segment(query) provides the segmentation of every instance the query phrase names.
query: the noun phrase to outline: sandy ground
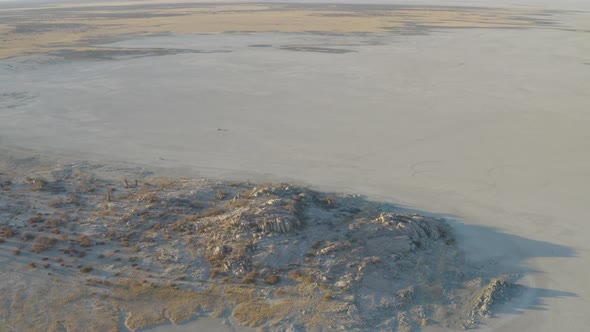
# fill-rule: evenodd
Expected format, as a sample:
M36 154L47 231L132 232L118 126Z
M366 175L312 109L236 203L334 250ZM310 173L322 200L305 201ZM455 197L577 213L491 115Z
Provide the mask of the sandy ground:
M75 61L64 61L59 57L41 61L0 60L0 143L102 160L123 160L148 165L170 167L212 177L282 179L311 184L321 189L366 193L370 198L399 203L453 218L460 233L460 245L474 253L468 258L529 269L528 283L537 289L528 303L504 315L489 328L499 331L584 331L590 322L587 313L590 290L586 277L590 272L588 210L590 175L588 120L590 77L589 13L582 11L551 16L565 29L433 29L422 35L372 34L337 36L289 33L160 36L122 41L107 46L129 48L193 49L203 52L154 57L113 54L108 62L92 54L79 56ZM563 7L586 9L573 0Z
M552 13L543 9L452 6L425 6L397 4L380 5L344 4L335 5L310 3L274 3L261 4L184 2L156 1L145 2L95 2L33 3L15 7L9 4L0 4L0 32L2 36L0 48L0 59L19 56L67 50L92 50L94 45L102 39L132 35L136 36L169 33L181 34L239 32L282 32L367 33L382 32L413 33L434 27L457 28L475 27L520 28L553 25L546 17Z

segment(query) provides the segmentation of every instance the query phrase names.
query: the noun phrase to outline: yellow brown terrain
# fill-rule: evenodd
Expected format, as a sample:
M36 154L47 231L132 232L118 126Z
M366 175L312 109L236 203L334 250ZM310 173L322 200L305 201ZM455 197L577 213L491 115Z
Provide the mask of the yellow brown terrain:
M0 4L0 59L4 58L42 53L58 50L92 50L96 43L108 37L170 33L180 34L246 32L304 32L327 33L419 33L427 29L446 28L526 28L551 24L544 10L458 7L415 6L403 5L291 4L267 4L211 3L164 1L131 1L119 2L49 3L18 7Z

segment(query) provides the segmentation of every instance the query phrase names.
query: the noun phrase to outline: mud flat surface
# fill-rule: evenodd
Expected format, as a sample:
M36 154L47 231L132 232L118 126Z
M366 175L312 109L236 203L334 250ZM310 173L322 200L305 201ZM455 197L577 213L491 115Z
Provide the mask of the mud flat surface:
M552 25L550 10L527 8L505 8L458 6L442 6L403 4L379 4L365 5L361 4L283 3L248 3L180 1L80 2L33 2L17 4L13 2L0 3L0 31L2 38L0 49L0 59L16 56L35 56L41 53L71 51L106 51L96 46L103 40L168 33L216 33L257 32L361 33L394 32L404 34L420 34L435 28L483 28L490 27L514 29Z
M370 205L393 201L396 205L381 212L444 218L452 229L456 248L439 241L432 244L463 253L467 269L484 278L480 290L493 279L515 274L523 276L516 283L525 291L518 301L494 312L499 318L478 323L493 331L585 331L590 324L588 313L590 261L588 196L590 185L588 141L590 75L589 14L587 1L414 1L410 4L349 5L327 4L177 4L173 1L87 3L25 2L1 2L0 17L0 145L32 149L56 159L48 169L25 169L0 175L15 179L4 198L52 210L48 202L29 200L18 192L47 197L51 191L30 191L36 175L56 184L52 172L69 172L87 165L96 178L115 188L114 196L132 195L136 178L141 184L151 177L213 179L203 187L226 183L290 183L321 196L329 192L366 195L352 201ZM22 273L46 284L44 267L43 253L31 253L34 238L22 239L22 233L45 226L27 221L37 215L5 215L27 226L5 242L10 248L2 258L14 263L13 247L23 245ZM129 307L110 301L103 302L104 323L124 329ZM52 262L48 268L82 276L85 260L75 254L62 257L84 264ZM125 254L117 264L125 264L124 274L134 269L127 256L139 256L115 241L98 240ZM405 308L412 326L427 331L449 330L433 322L444 321L425 310L430 323L423 327ZM201 317L174 328L191 330L217 318L204 309ZM62 226L59 231L77 241L82 231L99 235L105 229L76 224L75 236ZM158 312L150 319L164 322L149 329L165 331L176 314ZM233 304L228 300L224 330L238 329ZM89 208L98 209L105 204L103 191L88 195ZM124 161L157 172L143 175L111 161ZM55 245L47 254L60 253L66 244L46 239L38 245ZM68 175L62 194L76 192L73 175ZM43 311L22 306L43 327ZM95 262L90 279L98 279L107 265ZM100 245L93 243L86 259L98 258ZM81 297L88 300L79 310L93 308L95 297ZM286 274L283 287L300 285ZM0 152L0 161L7 162L13 153ZM99 168L116 168L115 177ZM367 225L381 216L367 215ZM84 283L68 290L88 289ZM258 278L253 285L268 287ZM121 188L125 176L131 186ZM294 235L284 232L271 239ZM36 257L35 269L27 265Z
M390 204L369 201L363 196L320 192L294 185L163 177L138 167L76 163L54 164L35 155L25 157L3 150L0 178L0 263L2 267L0 289L0 325L3 330L26 331L101 331L136 330L158 324L181 324L192 320L201 328L215 326L208 317L218 318L218 326L278 331L336 330L343 331L415 331L433 324L454 329L476 328L498 310L505 310L510 300L526 293L526 287L514 283L522 276L497 269L484 269L466 262L464 252L458 248L452 228L444 219L411 213Z

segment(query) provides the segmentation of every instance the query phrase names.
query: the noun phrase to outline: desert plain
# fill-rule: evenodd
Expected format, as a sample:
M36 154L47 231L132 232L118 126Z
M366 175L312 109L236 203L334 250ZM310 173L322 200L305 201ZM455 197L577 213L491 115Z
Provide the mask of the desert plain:
M26 317L27 327L44 326L60 305L72 314L51 326L57 330L83 330L76 317L95 317L97 330L145 328L134 317L146 317L150 331L283 329L403 329L433 331L473 328L494 331L584 331L590 323L589 249L590 145L590 5L582 1L515 1L297 2L213 2L158 0L150 1L0 1L0 208L0 223L7 226L1 254L2 289L21 290L1 309L1 330L23 330L11 324L24 322L20 314L35 312L38 317ZM404 246L412 255L429 250L462 258L445 264L445 273L465 266L460 278L472 286L477 278L512 277L519 294L478 324L450 321L412 307L395 307L395 321L361 318L367 325L356 325L363 313L393 308L366 303L362 277L352 296L336 286L347 270L366 265L382 274L381 266L397 272L396 258L373 249L370 238L355 239L354 231L370 224L395 227L411 216L444 222L452 231L452 238L433 236L437 242ZM262 212L283 198L278 214L301 213L293 197L305 192L310 197L302 215L290 216L275 229L251 216L259 249L271 244L280 260L264 260L254 248L246 266L233 258L242 244L202 247L203 270L156 270L157 257L167 263L173 253L136 242L146 232L163 233L157 225L136 234L128 224L124 235L92 222L110 220L125 224L160 212L135 205L165 204L167 213L184 213L185 222L196 226L178 226L174 234L191 243L190 232L211 233L192 229L217 217L228 224L245 205L235 203L261 187L282 192L251 204ZM303 301L290 293L315 294L305 305L342 314L342 325L317 318L303 307L301 316L288 316L268 289L281 286L288 302ZM132 296L185 299L189 286L205 280L208 285L184 303L198 313L193 317L172 300L154 308ZM361 248L363 259L342 265L323 257L338 247L341 253ZM16 299L58 299L61 293L72 296L42 311ZM298 240L303 267L287 266L291 257L283 242ZM314 240L309 211L320 220L333 217L347 224L317 222L325 238ZM82 220L74 227L50 217L62 210ZM273 313L253 321L242 313L264 309ZM195 194L189 190L208 193L205 202L183 201ZM442 283L435 294L458 291L459 285ZM79 281L79 289L54 282L57 274L62 280ZM117 244L93 238L87 247L85 233L108 237ZM279 314L292 320L271 325ZM257 262L271 266L252 274ZM416 299L427 301L426 292L416 291ZM67 249L66 262L53 261ZM408 298L395 290L391 299ZM314 326L301 323L308 318L317 320ZM437 279L425 268L425 280ZM329 276L330 266L343 275ZM39 235L54 228L53 236Z

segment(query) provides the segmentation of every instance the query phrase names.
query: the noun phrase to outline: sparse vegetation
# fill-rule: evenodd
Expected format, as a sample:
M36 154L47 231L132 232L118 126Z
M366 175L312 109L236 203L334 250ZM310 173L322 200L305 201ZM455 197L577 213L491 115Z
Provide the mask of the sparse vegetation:
M334 208L336 203L336 198L332 195L327 195L321 199L320 200L324 207L330 209Z
M43 236L42 236L35 239L32 244L32 252L37 253L38 253L52 249L55 245L57 241L55 238L51 238Z
M216 191L215 198L218 200L224 200L226 198L227 194L221 189L217 189Z
M93 243L92 242L92 241L89 236L83 235L78 238L78 245L82 247L91 247Z
M34 239L35 238L35 234L28 232L23 232L21 236L21 239L24 241L29 241Z
M10 238L18 233L16 230L9 226L5 225L4 226L0 226L0 237L5 238Z
M271 274L264 277L264 282L271 285L278 284L276 283L280 282L280 276L275 274Z
M369 316L383 308L364 302L362 312L355 308L354 297L360 281L370 272L377 278L384 271L399 271L400 267L412 267L415 279L425 284L416 288L420 298L442 303L442 295L452 291L447 284L441 283L436 287L428 287L432 274L427 267L435 266L440 276L448 274L460 279L456 262L444 261L445 269L439 268L443 260L435 257L447 249L451 255L456 251L445 225L425 217L382 213L378 217L363 199L320 193L285 184L222 183L185 179L154 178L137 186L128 181L121 183L97 179L90 173L72 171L71 175L54 172L61 192L55 194L56 186L53 182L36 194L35 206L27 207L20 218L0 227L0 239L6 239L17 234L17 226L23 227L21 248L30 248L33 253L46 252L40 262L25 255L14 260L24 260L35 268L28 271L45 275L75 275L67 282L84 279L82 287L94 287L85 294L103 308L115 308L107 316L117 323L120 312L126 313L125 324L130 330L168 320L175 322L191 319L199 307L202 313L217 317L231 315L242 324L263 329L297 324L305 328L321 325L332 328L345 321L354 329L367 319L378 321L380 316ZM399 289L379 289L379 297L400 304L411 314L402 317L415 326L420 326L428 316L416 309L417 298L412 291L398 293ZM420 254L408 258L399 250L423 250L433 257ZM404 229L410 222L415 233ZM423 236L438 234L436 241ZM390 306L391 316L400 311ZM72 196L79 205L70 204ZM405 260L402 265L396 265L399 259ZM423 244L419 249L411 242ZM86 278L93 274L102 278ZM12 253L20 255L20 248ZM55 195L61 198L56 204Z
M84 273L88 273L92 271L94 267L86 265L88 266L84 266L79 269L80 271L80 272Z
M297 270L292 270L288 272L288 278L294 280L301 281L303 277L303 275L301 271Z
M253 284L255 283L258 276L258 272L256 271L252 271L246 275L242 280L242 283L245 284Z
M29 189L32 191L40 191L44 189L48 185L48 181L45 179L41 177L36 176L34 177L26 177L23 182L29 185Z
M273 313L270 304L266 301L261 300L252 301L241 303L233 310L232 315L235 318L242 324L246 326L257 327L272 317Z

